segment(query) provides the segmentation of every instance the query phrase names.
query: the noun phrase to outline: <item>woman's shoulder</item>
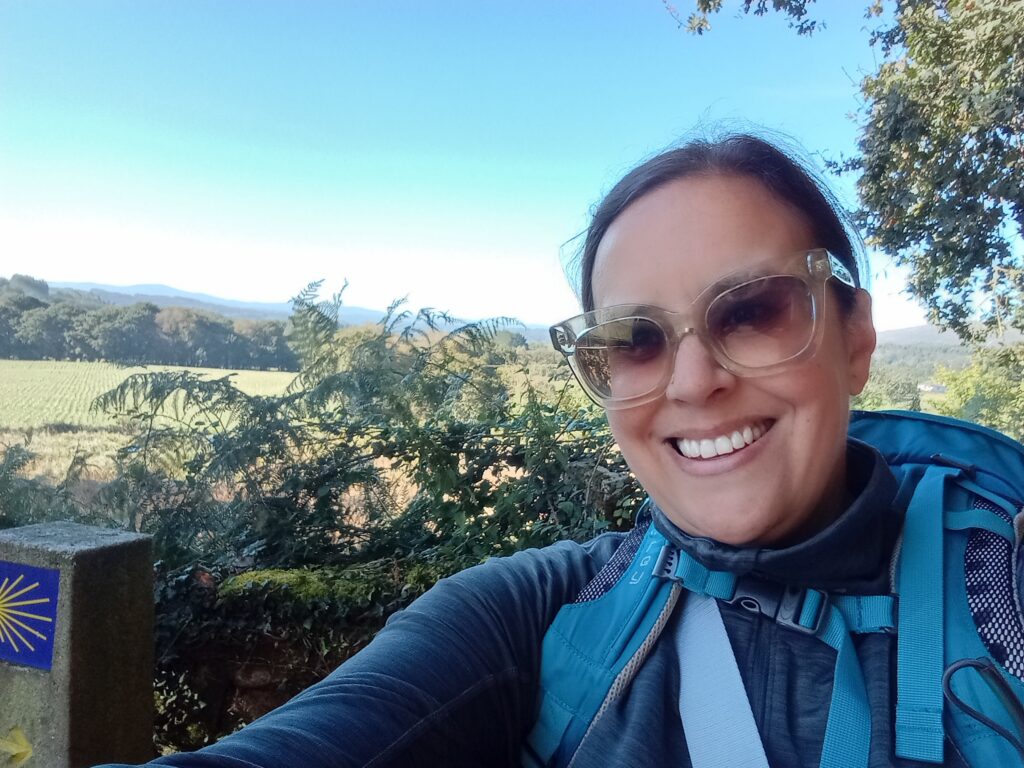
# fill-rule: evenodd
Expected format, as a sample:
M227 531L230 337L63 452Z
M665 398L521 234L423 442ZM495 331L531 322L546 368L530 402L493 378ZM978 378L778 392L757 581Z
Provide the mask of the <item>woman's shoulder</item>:
M595 577L617 550L628 534L608 531L585 542L564 540L545 547L525 549L508 556L495 557L440 581L432 591L455 591L463 600L475 593L485 595L488 600L510 599L515 601L528 600L537 605L546 604L549 610L574 599L581 589Z

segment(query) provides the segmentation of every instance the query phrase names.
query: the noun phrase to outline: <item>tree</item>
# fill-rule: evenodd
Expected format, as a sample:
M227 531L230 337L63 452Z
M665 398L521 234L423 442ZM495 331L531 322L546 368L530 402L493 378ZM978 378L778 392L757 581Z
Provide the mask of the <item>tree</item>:
M932 320L966 338L978 338L1011 327L1024 328L1024 256L1019 245L1024 225L1024 4L997 0L966 0L946 3L906 2L897 15L898 27L880 40L889 58L862 86L870 107L858 143L859 157L846 166L859 171L860 215L870 242L911 268L910 290L927 303Z
M30 310L22 315L16 338L27 350L30 357L59 360L71 357L78 359L88 356L75 344L73 329L87 311L83 308L66 302L60 302Z
M940 371L939 378L947 387L947 396L939 408L942 413L963 418L992 427L1018 440L1024 440L1024 420L1020 417L1024 410L1024 347L1019 345L978 350L969 367L958 371L946 369Z
M25 275L15 274L11 278L7 283L5 288L10 291L19 292L43 302L49 302L49 286L45 281Z
M155 322L155 318L159 310L154 304L138 303L126 307L106 306L89 312L83 316L81 325L83 337L87 339L100 359L129 363L141 363L150 361L161 343Z
M919 410L921 406L920 395L916 381L893 366L873 364L870 379L862 392L851 400L852 407L864 410L878 410L892 408L912 410Z
M743 12L764 15L770 10L782 12L789 16L790 24L800 34L810 34L818 27L817 22L807 17L807 6L815 0L771 0L771 9L767 0L743 0ZM688 32L700 35L711 29L710 15L719 12L723 4L722 0L695 0L696 10L684 21L676 6L666 0L662 1L668 11L681 27L686 27Z
M244 361L245 367L264 369L295 370L297 366L297 359L287 344L284 324L278 321L241 319L233 321L233 329L239 344L245 344L248 359Z
M884 54L878 71L861 82L863 101L856 155L835 164L838 170L857 173L861 206L857 216L869 243L911 270L909 290L928 307L931 321L974 341L1012 326L1024 330L1024 94L1024 4L1016 0L895 0L891 5L893 23L875 28L870 41ZM799 34L810 34L820 26L808 17L809 0L744 0L742 10L760 15L774 9L787 15ZM699 35L710 29L709 16L721 10L722 0L695 0L696 10L684 23L674 7L665 4L680 24ZM867 8L867 16L881 18L888 4L877 0Z

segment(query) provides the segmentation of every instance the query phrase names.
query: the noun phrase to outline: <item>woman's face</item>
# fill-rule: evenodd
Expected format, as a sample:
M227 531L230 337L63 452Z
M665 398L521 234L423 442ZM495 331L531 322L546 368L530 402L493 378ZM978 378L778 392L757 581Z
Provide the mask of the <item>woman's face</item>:
M831 522L845 503L845 449L850 396L860 392L866 382L875 341L868 296L860 291L853 315L843 318L833 295L826 296L823 340L817 354L780 373L742 379L720 367L696 335L687 335L679 345L672 376L663 397L645 405L609 412L607 417L624 457L642 485L671 520L687 533L734 545L784 545L805 538ZM685 311L702 289L727 274L752 263L778 260L780 267L796 252L819 247L802 212L772 196L757 180L738 176L701 176L677 180L634 201L610 226L598 247L592 280L596 308L628 303L647 304L675 311ZM756 439L737 450L708 458L683 456L679 441L731 440L745 435Z

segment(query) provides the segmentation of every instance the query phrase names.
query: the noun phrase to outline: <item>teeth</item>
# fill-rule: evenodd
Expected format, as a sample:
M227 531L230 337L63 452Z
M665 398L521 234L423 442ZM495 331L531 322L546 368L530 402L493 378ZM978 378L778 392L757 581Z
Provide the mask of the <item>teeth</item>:
M757 423L745 426L740 430L735 430L731 434L718 436L712 439L706 438L699 440L695 439L681 438L676 440L676 446L680 453L688 458L697 458L708 459L728 454L741 449L761 438L767 430L763 424Z

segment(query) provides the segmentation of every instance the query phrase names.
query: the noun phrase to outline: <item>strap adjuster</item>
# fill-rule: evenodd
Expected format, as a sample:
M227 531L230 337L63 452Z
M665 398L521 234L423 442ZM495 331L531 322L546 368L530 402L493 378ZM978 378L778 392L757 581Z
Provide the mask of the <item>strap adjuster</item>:
M784 601L776 618L777 622L802 633L813 635L819 635L828 617L830 605L827 593L816 589L799 589L791 587L787 587ZM813 594L817 597L813 616L810 617L810 623L804 623L801 619L809 597Z
M735 592L732 598L722 601L729 604L736 605L748 611L761 614L788 628L807 634L814 635L819 633L826 619L829 605L827 595L819 590L807 589L781 585L758 579L743 577L737 581ZM811 592L819 596L813 615L808 623L801 622L801 618L807 598Z

